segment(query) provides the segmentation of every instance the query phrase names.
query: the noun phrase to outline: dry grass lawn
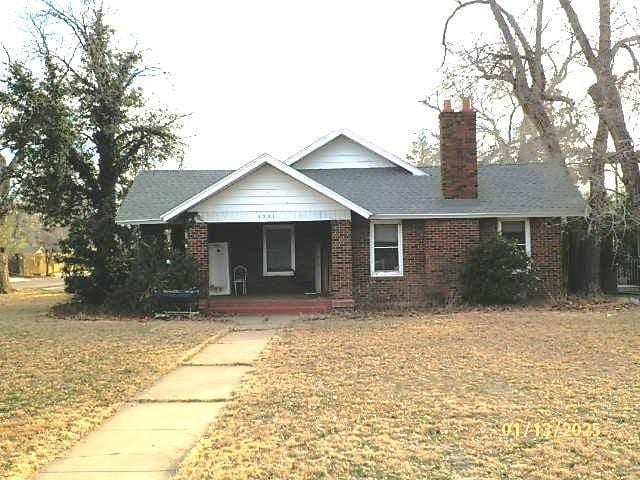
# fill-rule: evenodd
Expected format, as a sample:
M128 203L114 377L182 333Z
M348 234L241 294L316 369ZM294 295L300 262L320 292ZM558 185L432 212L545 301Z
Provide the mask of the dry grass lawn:
M640 310L612 310L607 311L569 312L524 310L509 312L482 312L349 321L328 321L285 331L259 363L257 371L182 465L176 479L576 479L640 479ZM516 439L514 421L521 428Z
M26 478L37 468L50 460L112 414L127 399L172 368L183 354L218 331L222 325L211 322L161 321L148 322L134 321L85 321L47 318L44 314L50 306L67 298L62 294L50 294L34 291L25 291L0 298L0 478Z

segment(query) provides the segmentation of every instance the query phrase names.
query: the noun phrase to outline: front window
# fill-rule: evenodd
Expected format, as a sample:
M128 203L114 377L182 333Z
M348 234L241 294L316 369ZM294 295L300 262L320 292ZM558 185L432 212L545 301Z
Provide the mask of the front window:
M263 228L263 272L265 276L290 276L294 274L295 268L295 242L294 229L293 225L265 225Z
M512 241L528 255L531 255L530 238L530 229L528 220L500 220L498 226L500 235L506 239Z
M372 222L371 225L370 235L371 275L376 276L400 276L403 272L402 237L402 226L401 222Z

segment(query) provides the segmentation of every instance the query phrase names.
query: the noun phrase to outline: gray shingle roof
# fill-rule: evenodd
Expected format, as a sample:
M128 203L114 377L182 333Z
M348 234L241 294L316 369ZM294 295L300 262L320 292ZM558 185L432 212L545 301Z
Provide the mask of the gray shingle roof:
M136 177L130 189L118 210L117 221L122 222L145 220L158 220L162 214L195 195L231 172L226 170L151 170L140 172Z
M585 212L585 204L566 168L550 163L519 164L479 166L479 199L467 200L447 200L442 197L440 186L440 171L439 167L423 168L429 175L415 176L400 168L299 170L306 175L376 215L432 215L437 216L484 215L493 216L510 215L533 216L582 216ZM118 213L117 221L153 220L232 172L225 170L183 170L179 171L158 170L141 172L136 178Z
M429 175L413 176L398 168L322 170L303 170L306 175L341 194L350 200L376 214L421 215L471 214L539 216L582 216L585 211L585 203L565 167L549 163L479 165L478 176L479 188L478 199L444 199L441 192L440 167L423 168Z

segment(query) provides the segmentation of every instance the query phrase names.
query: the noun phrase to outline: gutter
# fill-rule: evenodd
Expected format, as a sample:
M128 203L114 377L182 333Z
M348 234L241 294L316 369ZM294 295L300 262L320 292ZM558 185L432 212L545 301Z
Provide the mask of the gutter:
M455 213L433 214L375 214L370 218L374 220L393 219L435 219L458 218L536 218L559 217L582 217L586 216L586 211L579 214L567 211L558 211L560 212L538 213Z
M115 223L119 225L130 225L151 224L164 224L168 223L160 219L134 219L132 220L116 220Z

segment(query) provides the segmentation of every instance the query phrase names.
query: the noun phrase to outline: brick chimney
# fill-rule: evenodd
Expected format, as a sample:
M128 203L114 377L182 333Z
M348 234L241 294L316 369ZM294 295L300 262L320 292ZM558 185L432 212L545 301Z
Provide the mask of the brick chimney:
M476 132L476 113L471 104L470 99L465 97L462 101L462 110L457 112L452 110L450 100L445 100L443 111L439 114L440 124L440 146L442 191L445 199L473 199L478 197L477 153Z

